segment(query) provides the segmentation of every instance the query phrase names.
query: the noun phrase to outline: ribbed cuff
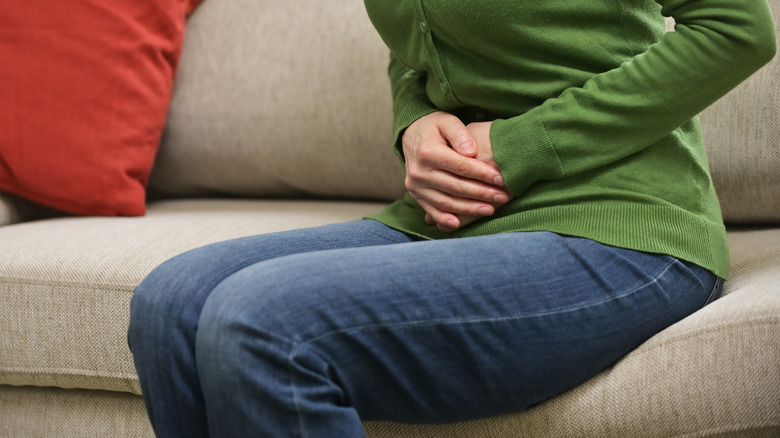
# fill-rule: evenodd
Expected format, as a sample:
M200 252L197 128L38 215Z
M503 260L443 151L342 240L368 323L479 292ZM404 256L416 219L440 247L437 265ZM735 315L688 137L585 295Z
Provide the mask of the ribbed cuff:
M499 119L494 121L491 128L490 137L494 158L501 172L505 183L513 195L519 196L534 183L540 180L552 180L561 178L564 172L562 164L556 152L549 134L546 130L539 116L539 107L524 114L510 119Z

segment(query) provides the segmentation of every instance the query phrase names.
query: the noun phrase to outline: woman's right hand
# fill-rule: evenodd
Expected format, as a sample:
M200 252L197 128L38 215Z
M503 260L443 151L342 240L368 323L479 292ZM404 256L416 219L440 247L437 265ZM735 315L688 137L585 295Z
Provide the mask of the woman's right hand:
M406 166L405 185L410 194L426 212L426 220L445 232L451 232L465 224L461 218L491 216L495 211L495 206L508 202L509 198L499 171L495 166L477 159L477 142L463 123L455 116L445 112L436 112L418 119L407 128L402 138L402 143Z

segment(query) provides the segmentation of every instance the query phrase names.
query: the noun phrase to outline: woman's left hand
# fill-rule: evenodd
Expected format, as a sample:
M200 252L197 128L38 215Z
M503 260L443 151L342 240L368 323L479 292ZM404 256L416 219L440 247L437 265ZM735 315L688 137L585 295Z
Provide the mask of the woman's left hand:
M493 156L491 140L490 139L490 129L493 122L475 122L465 126L469 131L477 143L477 153L475 158L498 169L497 164ZM460 228L477 220L484 218L484 216L456 215L460 221ZM437 224L430 215L426 214L425 221L430 225L437 225L439 229L445 232L451 232L457 230L442 224ZM500 187L505 190L511 200L512 197L505 186ZM502 204L494 204L494 206L497 210Z

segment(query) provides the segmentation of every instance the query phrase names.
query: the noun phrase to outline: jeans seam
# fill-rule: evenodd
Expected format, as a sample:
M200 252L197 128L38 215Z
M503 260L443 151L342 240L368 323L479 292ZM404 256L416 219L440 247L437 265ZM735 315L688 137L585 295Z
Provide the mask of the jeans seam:
M298 422L298 436L302 438L306 438L307 435L303 420L304 416L300 406L300 397L296 389L299 385L296 378L295 368L293 364L296 351L302 344L293 340L287 339L283 337L279 337L273 336L276 338L289 345L289 347L286 362L291 394Z
M638 292L653 284L657 284L660 277L667 272L677 259L673 259L656 276L642 284L615 296L574 306L551 309L546 311L526 314L517 314L499 317L484 318L442 319L369 325L359 326L328 332L309 339L300 340L293 349L303 346L312 345L328 337L350 333L375 331L388 328L403 329L439 325L473 324L489 322L495 322L536 318L549 315L569 313L583 309L600 305L606 302L617 300Z
M716 277L715 281L708 297L704 305L710 304L719 298L722 293L722 288L724 281L721 277Z

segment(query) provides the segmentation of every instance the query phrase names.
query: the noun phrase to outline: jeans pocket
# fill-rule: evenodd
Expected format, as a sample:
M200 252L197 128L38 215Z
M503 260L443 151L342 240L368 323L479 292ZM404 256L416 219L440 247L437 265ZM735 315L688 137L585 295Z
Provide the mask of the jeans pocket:
M705 306L711 303L721 297L724 283L724 280L720 277L716 277L714 284L707 300Z

